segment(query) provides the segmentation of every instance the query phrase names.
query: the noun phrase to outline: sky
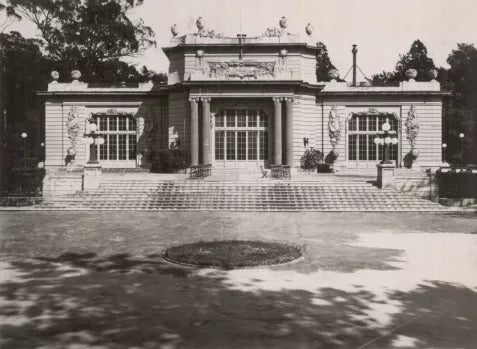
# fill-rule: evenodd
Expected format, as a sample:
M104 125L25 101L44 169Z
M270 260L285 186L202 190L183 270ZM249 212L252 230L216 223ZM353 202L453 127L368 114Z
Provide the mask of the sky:
M278 27L278 20L284 15L288 20L288 31L306 37L305 28L308 22L314 26L313 41L323 41L328 49L330 57L343 77L352 65L351 44L358 44L358 65L368 77L384 70L389 71L393 69L400 55L406 53L415 39L420 39L428 47L428 55L433 58L436 65L447 67L446 59L453 49L461 42L477 44L477 0L145 0L143 5L131 11L131 18L141 19L154 29L158 48L151 48L133 60L140 66L144 65L156 71L168 71L168 62L160 47L168 46L171 36L170 26L176 24L179 29L179 35L196 32L195 19L201 15L207 27L228 36L236 37L236 33L245 33L248 37L261 35L267 27ZM8 28L20 31L27 36L35 36L35 30L25 20Z

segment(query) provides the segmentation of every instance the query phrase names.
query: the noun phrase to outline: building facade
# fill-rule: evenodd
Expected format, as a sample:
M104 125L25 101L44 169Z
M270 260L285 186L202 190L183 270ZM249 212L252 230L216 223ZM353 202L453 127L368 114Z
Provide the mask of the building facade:
M335 160L335 167L352 168L374 168L383 156L383 147L375 142L376 136L384 133L380 127L387 121L390 125L389 135L396 140L390 144L390 159L400 168L411 158L415 166L438 166L441 162L442 122L442 93L433 70L427 82L415 82L416 71L408 71L408 80L395 87L373 87L366 83L339 82L337 71L330 71L331 82L316 81L316 58L319 51L311 25L306 26L303 36L287 32L286 18L280 19L280 28L269 28L259 37L227 37L206 28L199 17L195 34L179 35L173 25L170 45L162 49L170 61L167 85L156 85L151 82L137 85L98 86L81 82L79 71L73 71L71 83L58 83L58 74L52 73L53 80L46 91L39 93L45 97L45 126L46 168L53 169L64 167L73 157L75 166L82 166L87 162L93 148L102 167L130 168L150 166L151 153L156 149L180 147L188 152L192 164L210 164L217 168L256 168L273 164L284 164L299 168L304 151L312 147ZM96 147L91 147L88 126L93 123L97 126L96 135L105 140Z

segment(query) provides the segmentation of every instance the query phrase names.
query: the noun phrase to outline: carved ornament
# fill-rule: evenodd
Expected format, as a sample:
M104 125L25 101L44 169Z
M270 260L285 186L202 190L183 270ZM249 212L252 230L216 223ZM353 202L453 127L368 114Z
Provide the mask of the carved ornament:
M276 62L239 61L232 61L230 62L208 62L209 68L209 77L213 78L228 79L258 79L266 77L275 77L275 68Z
M67 130L67 135L70 142L72 148L76 151L76 146L80 132L80 129L79 114L76 106L73 106L68 114L68 117L66 122Z
M333 152L335 152L335 149L339 142L341 138L341 127L340 118L335 106L332 106L329 115L328 125L330 142L333 148Z

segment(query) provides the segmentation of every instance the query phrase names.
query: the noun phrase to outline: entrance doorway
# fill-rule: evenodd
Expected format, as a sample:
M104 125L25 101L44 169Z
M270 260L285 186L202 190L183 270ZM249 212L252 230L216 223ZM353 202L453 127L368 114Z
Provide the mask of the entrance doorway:
M226 167L255 167L268 165L269 153L269 119L262 109L248 109L226 109L216 114L214 128L214 165Z
M380 128L387 118L391 127L389 133L392 136L399 137L398 131L399 123L397 119L391 114L360 114L353 114L348 124L348 143L347 147L348 158L348 162L351 166L362 167L375 167L376 163L380 162L383 158L384 152L383 146L375 145L374 140L375 136L385 134ZM389 154L390 160L395 161L397 166L397 161L399 157L398 144L389 144Z

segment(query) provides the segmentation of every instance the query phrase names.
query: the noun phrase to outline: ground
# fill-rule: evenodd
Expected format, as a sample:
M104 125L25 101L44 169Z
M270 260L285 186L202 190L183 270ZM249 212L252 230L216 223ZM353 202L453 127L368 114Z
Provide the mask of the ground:
M406 213L260 213L215 212L0 212L0 347L11 348L339 348L476 348L477 342L477 215L473 213L418 214ZM161 256L166 247L186 242L214 239L258 239L292 243L303 246L304 258L290 265L226 271L183 267L165 262Z

